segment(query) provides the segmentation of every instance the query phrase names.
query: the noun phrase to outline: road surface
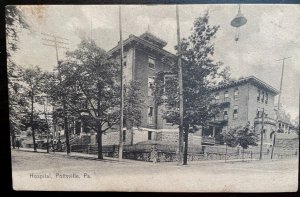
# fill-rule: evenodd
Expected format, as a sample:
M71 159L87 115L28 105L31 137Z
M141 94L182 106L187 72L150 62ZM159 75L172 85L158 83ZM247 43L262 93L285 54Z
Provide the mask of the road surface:
M24 190L77 191L148 191L171 192L282 192L297 191L298 185L298 159L280 160L273 160L242 162L190 162L188 166L179 166L175 163L159 163L155 164L146 162L126 160L122 162L114 160L96 160L68 157L56 154L37 153L12 150L13 188L16 190Z

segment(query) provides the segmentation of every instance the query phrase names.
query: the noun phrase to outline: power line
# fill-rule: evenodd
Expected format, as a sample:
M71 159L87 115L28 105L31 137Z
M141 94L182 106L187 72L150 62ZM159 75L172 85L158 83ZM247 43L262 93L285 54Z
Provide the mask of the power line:
M58 49L63 48L67 48L65 47L68 43L61 41L64 40L68 40L68 39L58 36L46 33L40 33L43 35L49 38L43 38L41 39L49 43L42 43L43 45L48 46L55 48L56 54L57 63L58 71L58 75L60 83L62 83L61 73L60 71L59 64ZM68 121L66 110L66 100L64 94L62 96L62 106L64 117L64 126L66 141L67 150L67 154L71 154L70 153L69 134Z
M120 121L119 146L119 160L122 160L123 156L123 117L124 119L123 114L124 101L124 97L123 74L123 46L122 29L122 10L120 5L119 7L119 25L120 43L120 48L121 46L120 53L121 53L120 55L121 73L120 81L121 89L121 94L120 111Z
M276 128L274 134L272 149L271 155L271 159L273 159L274 149L276 137L277 130L279 129L279 118L280 102L282 90L282 87L284 71L285 61L286 59L290 59L292 57L284 57L284 58L276 60L277 61L282 61L282 70L281 74L280 87L278 101L277 111L276 124Z
M63 48L64 49L70 49L66 47L66 45L70 44L61 40L69 40L67 39L56 35L45 33L40 33L44 36L47 36L41 39L44 41L47 41L44 43L42 43L43 45L53 47L55 48L56 54L57 64L59 63L58 50L59 49Z

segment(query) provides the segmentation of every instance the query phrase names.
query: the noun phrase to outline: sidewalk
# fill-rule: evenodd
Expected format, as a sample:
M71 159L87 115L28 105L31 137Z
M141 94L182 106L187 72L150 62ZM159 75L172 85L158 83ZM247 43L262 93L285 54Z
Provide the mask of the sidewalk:
M134 160L126 159L122 159L120 162L118 158L106 157L104 157L103 160L97 159L97 155L84 153L72 152L69 155L65 152L51 152L48 154L61 156L65 157L69 157L79 159L83 159L96 160L104 162L125 163L148 165L168 165L181 166L183 165L178 165L178 162L156 162L158 163L149 162ZM219 160L209 160L193 161L189 161L187 166L192 165L206 164L217 163L228 163L239 162L256 161L260 161L256 159L232 159L230 160ZM18 149L13 149L11 150L19 151L34 152L32 148L22 148ZM47 151L43 149L37 149L37 153L42 153L47 154Z
M120 162L118 158L107 157L103 157L103 159L98 159L97 155L91 154L81 153L75 152L71 152L69 155L65 152L53 152L47 153L47 150L41 149L37 149L37 152L34 153L39 153L55 155L59 156L75 158L76 159L83 159L96 160L104 162L124 163L145 164L153 165L153 163L151 162L137 161L139 160L122 159ZM22 148L18 149L10 149L16 151L34 152L33 148Z

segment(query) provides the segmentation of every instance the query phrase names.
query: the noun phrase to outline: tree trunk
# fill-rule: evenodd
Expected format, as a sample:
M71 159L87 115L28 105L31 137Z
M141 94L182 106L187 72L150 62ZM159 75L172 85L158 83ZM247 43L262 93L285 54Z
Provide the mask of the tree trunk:
M98 151L98 159L103 159L102 146L102 125L100 120L97 120L97 135ZM98 96L97 103L97 109L98 117L99 119L102 115L102 112L100 107L101 105L100 100L101 102L101 90L102 90L99 81L97 85L98 91L97 98Z
M64 128L66 140L66 145L67 153L69 156L70 152L69 136L68 122L68 119L66 110L65 95L63 97L63 107L64 123Z
M70 154L70 150L69 137L68 121L67 116L65 110L65 106L64 109L64 126L66 141L67 154Z
M13 128L11 128L12 130L11 141L13 149L15 149L15 144L16 146L15 141L15 130L14 132Z
M184 146L183 161L183 165L187 165L188 151L188 141L189 127L187 124L184 128Z
M44 111L46 124L48 128L47 129L47 153L49 153L49 126L47 116L47 112L46 107L47 105L44 106Z
M98 150L98 159L103 159L102 146L102 129L100 124L97 129L97 136Z
M244 149L243 147L242 159L244 162Z
M133 145L133 123L127 120L125 121L127 130L129 132L130 136L130 143L128 144Z
M133 136L134 134L132 126L129 130L131 135L130 138L130 145L133 145Z
M34 102L34 94L32 89L31 96L31 124L32 136L33 142L34 152L37 152L37 150L35 136L34 120L34 116L33 118L34 112L34 104L33 106Z

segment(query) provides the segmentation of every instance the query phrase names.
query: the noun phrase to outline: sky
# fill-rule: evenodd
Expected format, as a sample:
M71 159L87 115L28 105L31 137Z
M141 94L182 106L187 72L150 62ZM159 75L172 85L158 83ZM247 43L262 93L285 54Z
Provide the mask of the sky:
M285 66L281 99L285 110L295 119L299 113L300 67L300 16L300 5L245 5L241 4L241 10L248 22L240 28L240 37L238 42L234 41L236 29L229 24L236 15L239 7L235 4L225 5L208 5L202 4L200 5L179 5L181 37L186 38L190 35L194 20L208 10L210 18L208 24L221 26L214 39L215 49L214 60L223 62L225 66L229 66L231 71L231 77L236 78L250 76L255 76L279 90L282 65L282 61L275 61L287 57L292 57L285 61ZM21 8L31 26L31 30L20 30L20 45L19 50L14 57L16 62L24 66L38 65L46 70L52 70L56 63L55 49L42 44L47 42L42 38L49 38L41 33L56 35L67 39L61 40L66 43L69 50L74 50L82 38L92 37L98 46L108 51L119 42L119 6L113 5L50 5L40 5L38 6L22 6ZM139 35L148 30L155 35L168 43L165 49L175 54L174 47L177 41L176 32L176 20L175 5L128 5L122 7L122 20L123 38L127 39L130 34ZM63 58L66 49L59 49L59 59Z

